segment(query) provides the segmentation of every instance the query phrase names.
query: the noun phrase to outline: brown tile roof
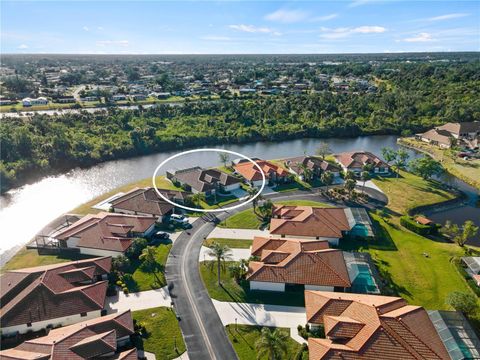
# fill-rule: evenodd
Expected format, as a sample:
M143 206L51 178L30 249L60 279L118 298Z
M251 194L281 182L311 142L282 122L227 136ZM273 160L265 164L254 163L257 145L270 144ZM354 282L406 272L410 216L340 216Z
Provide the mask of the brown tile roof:
M444 130L431 129L424 133L416 135L421 137L422 138L427 139L431 141L446 145L447 146L451 146L451 142L450 133Z
M44 267L30 268L8 271L0 277L2 299L0 311L0 322L2 328L11 326L48 320L103 309L106 295L107 281L91 283L93 276L106 274L110 271L111 257L84 260L77 262L68 262ZM17 282L18 274L27 274L22 281ZM76 276L80 273L86 276ZM86 285L84 281L91 282ZM107 262L109 265L106 271Z
M333 359L400 360L406 359L419 360L448 360L449 356L426 311L421 307L408 305L403 299L396 297L313 291L305 291L305 298L307 321L311 323L324 325L326 338L309 338L309 360Z
M140 189L136 188L130 191L118 198L112 201L111 204L113 208L121 210L126 210L139 213L149 214L153 216L163 216L172 210L175 207L161 198L152 187ZM182 192L167 192L161 191L169 200L174 199L176 195L174 194ZM181 198L183 199L183 194Z
M348 169L353 168L360 168L367 164L372 165L375 167L389 168L389 165L383 161L377 156L370 152L358 151L352 152L346 152L335 155L334 156L337 161L338 162Z
M215 189L217 183L224 186L228 186L234 184L240 183L241 181L235 177L231 175L221 171L214 169L203 169L199 167L195 167L191 168L185 169L175 171L174 176L177 179L181 182L186 184L190 186L194 189L200 192L203 192Z
M480 132L480 121L476 121L472 122L465 122L447 123L437 128L437 129L446 131L453 134L458 135L461 133L469 133Z
M260 256L260 261L253 261L249 263L249 268L247 279L251 281L257 281L312 285L325 286L329 286L350 287L351 285L342 250L328 249L328 242L315 240L310 241L306 240L292 239L268 239L265 244L264 239L256 237L253 241L261 244L255 244L256 251L254 253L252 245L252 255Z
M6 350L0 351L0 358L11 359L59 359L63 360L91 358L109 354L116 350L117 339L133 334L134 330L133 323L130 310L121 313L117 313L102 317L63 327L52 329L46 336L26 341L15 348ZM131 355L136 355L136 348L101 359L137 359Z
M296 206L278 205L274 207L273 216L270 222L270 233L278 235L316 237L341 238L344 232L351 230L344 208L326 208L306 206Z
M329 171L336 172L340 171L340 168L324 160L315 157L305 156L298 157L288 158L284 160L287 166L288 166L296 173L300 175L303 174L303 170L301 165L307 166L306 167L314 172L325 171Z
M262 176L258 168L254 164L249 161L237 163L234 167L235 171L241 175L246 179L250 181L255 181L262 180ZM276 174L276 176L281 178L288 175L288 171L285 169L267 161L258 159L254 161L260 166L263 171L267 180L270 179L272 174Z
M60 240L66 240L71 237L80 237L76 247L83 247L114 251L123 252L129 248L136 234L141 234L147 231L156 221L156 217L131 215L102 212L97 214L88 214L64 230L58 233L55 237Z
M428 218L421 216L416 216L414 220L420 224L425 225L429 225L434 224L434 221Z

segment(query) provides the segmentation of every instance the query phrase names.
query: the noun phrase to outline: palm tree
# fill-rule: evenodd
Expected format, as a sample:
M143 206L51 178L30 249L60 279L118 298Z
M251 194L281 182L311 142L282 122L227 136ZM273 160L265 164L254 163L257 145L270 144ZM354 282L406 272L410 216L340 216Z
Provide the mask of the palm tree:
M364 171L361 173L361 177L360 177L363 182L363 186L362 187L364 191L366 181L370 180L371 176L370 178L370 173L368 171Z
M259 201L263 199L262 195L261 194L254 199L253 198L252 204L254 213L257 214L256 209ZM247 190L247 192L250 198L252 198L258 193L258 189L255 187L249 187Z
M204 193L199 192L194 194L191 197L192 202L197 206L199 207L201 206L201 202L206 200L206 197Z
M321 174L321 182L325 185L327 186L327 193L328 191L328 186L330 186L333 182L334 177L333 173L329 171L326 171Z
M300 164L299 167L302 170L303 174L303 180L308 183L310 182L313 174L312 170L305 165L306 164Z
M287 342L288 338L287 334L283 332L278 329L271 331L271 329L267 327L262 327L261 334L260 338L256 341L255 345L257 352L257 359L267 356L269 360L277 360L282 358L282 355L287 355Z
M208 255L216 258L217 264L218 285L220 286L221 284L221 273L220 275L221 267L222 263L223 263L232 259L231 250L228 246L220 244L216 242L213 242L208 253Z
M409 155L404 149L399 149L396 154L397 155L394 161L394 164L396 168L396 176L398 179L399 175L399 171L400 169L404 169L406 166Z
M356 183L356 181L352 179L347 179L344 184L345 189L346 189L349 195L350 198L353 190L354 190Z
M156 257L156 248L153 246L148 246L142 250L142 252L139 257L140 260L147 265L152 268L157 264Z
M272 217L273 210L274 206L271 200L268 199L262 203L263 204L258 207L258 214L262 219L263 220L267 220Z
M226 169L228 163L230 160L230 158L228 154L226 153L220 153L219 156L220 161Z

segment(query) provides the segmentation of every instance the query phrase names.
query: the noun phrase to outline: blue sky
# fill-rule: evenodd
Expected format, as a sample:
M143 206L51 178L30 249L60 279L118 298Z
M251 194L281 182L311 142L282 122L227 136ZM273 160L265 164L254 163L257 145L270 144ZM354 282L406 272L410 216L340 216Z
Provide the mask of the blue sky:
M347 1L293 1L289 2L273 1L144 1L77 1L1 1L1 50L5 53L101 53L166 54L245 53L352 53L422 51L480 51L480 1L423 1L351 0Z

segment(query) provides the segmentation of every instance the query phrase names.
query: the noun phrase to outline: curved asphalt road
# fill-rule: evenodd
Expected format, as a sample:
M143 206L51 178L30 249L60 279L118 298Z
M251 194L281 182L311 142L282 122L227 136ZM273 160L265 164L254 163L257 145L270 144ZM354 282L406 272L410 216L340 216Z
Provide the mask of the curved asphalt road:
M166 263L165 273L170 292L186 344L189 358L193 360L232 360L238 358L227 336L223 325L218 315L203 283L199 271L199 254L203 241L216 226L203 218L199 218L192 224L192 228L184 232L175 240ZM293 191L286 193L277 193L264 196L274 200L311 200L326 201L317 192ZM217 214L217 219L222 220L240 211L250 208L250 203L230 211Z

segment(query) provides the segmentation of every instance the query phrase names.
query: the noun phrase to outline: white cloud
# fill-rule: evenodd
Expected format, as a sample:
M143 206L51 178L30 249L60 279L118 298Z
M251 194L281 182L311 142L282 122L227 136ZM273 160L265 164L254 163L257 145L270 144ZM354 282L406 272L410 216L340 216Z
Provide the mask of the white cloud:
M105 29L101 26L98 26L97 29L98 31L102 31Z
M293 23L301 21L307 18L309 14L307 12L300 10L290 10L280 9L272 13L266 15L265 18L266 20L279 22L284 23Z
M351 8L354 7L365 5L372 2L372 0L354 0L347 6Z
M83 30L88 32L90 30L89 27L85 26L83 26L82 30L83 28Z
M119 46L128 47L129 45L129 41L127 40L104 40L100 41L97 41L96 44L97 46L102 47L113 45L114 46Z
M336 13L332 13L332 14L321 16L315 17L309 20L313 22L318 21L326 21L331 20L338 17L338 14Z
M22 44L18 46L18 49L27 49L28 47L28 45L24 44Z
M348 27L334 28L330 28L322 27L321 30L324 33L320 35L321 38L330 39L335 39L344 38L356 34L361 34L382 33L388 30L381 26L361 26L353 28Z
M229 28L239 31L243 32L254 33L269 33L275 35L282 35L278 32L273 30L273 29L266 27L259 27L252 25L239 24L235 24L233 25L229 25Z
M434 41L431 34L426 32L422 32L415 36L408 38L403 39L403 41L408 42L427 42Z
M203 40L216 41L229 41L232 39L229 37L224 36L206 35L208 36L203 36L199 38Z
M470 15L471 14L463 13L449 13L451 14L447 14L439 16L432 17L427 19L429 21L440 21L459 18L465 17Z

